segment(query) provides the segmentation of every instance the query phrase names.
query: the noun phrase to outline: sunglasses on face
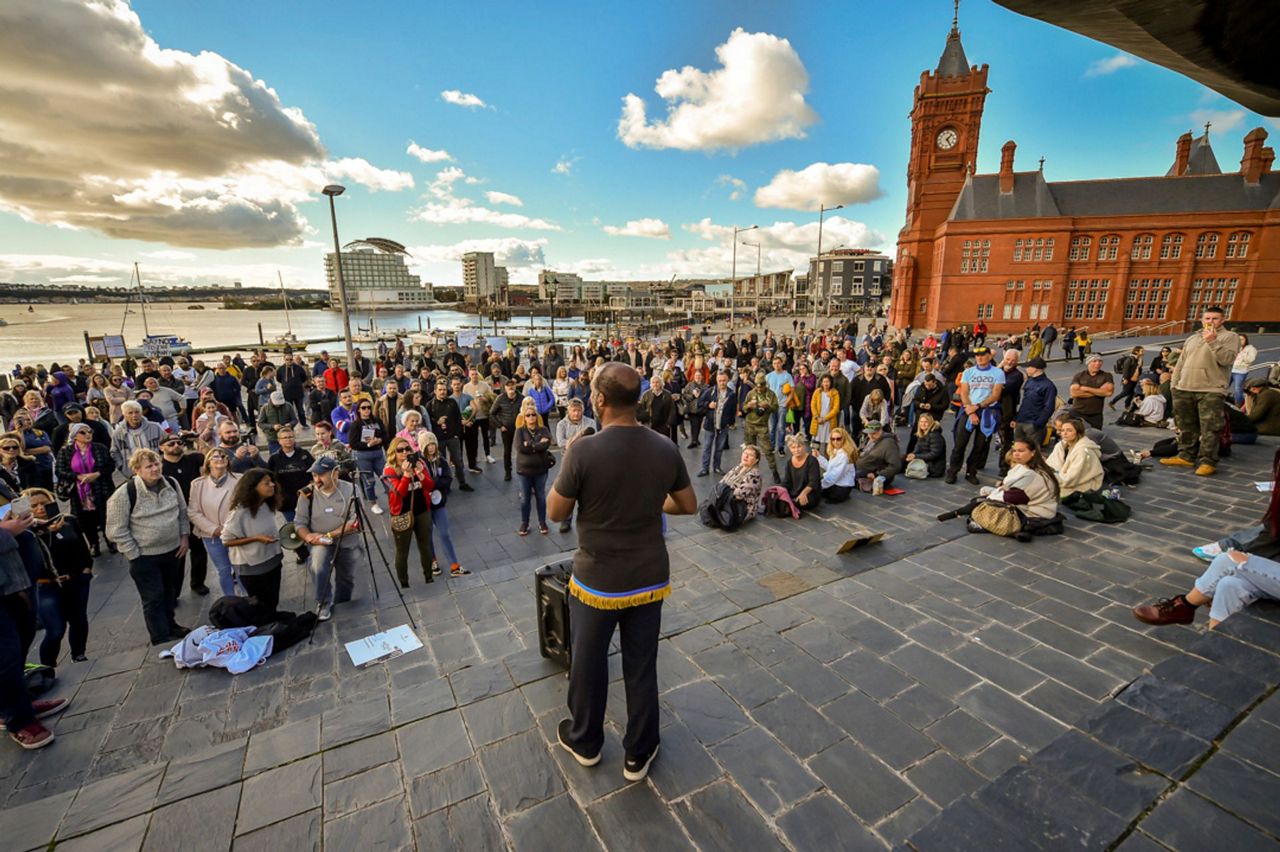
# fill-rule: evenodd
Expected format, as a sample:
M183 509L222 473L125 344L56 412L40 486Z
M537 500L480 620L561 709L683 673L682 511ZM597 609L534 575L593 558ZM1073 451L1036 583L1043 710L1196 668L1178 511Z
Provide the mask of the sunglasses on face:
M371 406L369 405L361 405L360 407L359 405L359 410L371 410Z
M398 454L407 453L411 452L411 448L402 446L402 447L397 448L396 453Z
M15 452L19 449L18 445L14 444L4 444L6 445L0 446L0 450L8 452Z

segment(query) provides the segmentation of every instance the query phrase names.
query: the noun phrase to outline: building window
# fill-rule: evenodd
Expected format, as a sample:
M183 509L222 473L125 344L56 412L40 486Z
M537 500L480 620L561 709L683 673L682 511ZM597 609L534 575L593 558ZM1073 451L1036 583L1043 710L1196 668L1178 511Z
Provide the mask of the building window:
M1015 283L1017 283L1017 290L1021 291L1025 289L1025 280L1019 280Z
M1180 258L1183 239L1182 234L1166 234L1162 239L1160 253L1160 259L1176 259Z
M1154 239L1152 235L1148 234L1144 234L1134 237L1131 252L1131 260L1150 260L1152 255L1152 250Z
M1216 305L1224 309L1226 319L1230 319L1240 279L1212 278L1194 279L1192 286L1188 307L1187 319L1198 320L1204 309Z
M1218 233L1203 233L1198 236L1197 241L1195 255L1196 259L1212 259L1216 257L1217 248L1219 237Z
M855 276L852 280L852 295L856 295L860 296L863 295L863 276Z
M1244 259L1247 255L1248 246L1251 234L1249 232L1235 232L1229 236L1225 255L1227 258Z
M1012 313L1013 305L1009 303L1005 303L1003 307L1002 318L1008 320L1012 318Z
M1069 261L1085 261L1089 260L1092 241L1091 237L1085 236L1072 237L1069 253Z
M1118 258L1120 239L1118 235L1111 235L1100 238L1099 242L1098 261L1115 260Z
M987 272L990 250L990 240L965 240L962 244L961 273Z
M1055 245L1055 238L1047 238L1045 242L1044 253L1044 261L1051 261L1053 257Z
M834 261L831 265L831 270L834 272L843 272L844 265L844 261Z
M864 261L860 260L853 261L853 270L859 272L864 271Z
M1106 303L1109 297L1110 279L1073 279L1068 282L1065 313L1066 319L1104 319Z

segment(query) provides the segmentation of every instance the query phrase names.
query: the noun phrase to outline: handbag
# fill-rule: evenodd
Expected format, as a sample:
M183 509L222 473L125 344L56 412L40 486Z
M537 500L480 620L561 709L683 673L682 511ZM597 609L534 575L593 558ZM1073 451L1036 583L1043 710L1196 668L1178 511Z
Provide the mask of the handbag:
M924 480L928 478L928 465L926 461L920 458L916 458L908 462L903 475L907 478Z
M391 517L390 526L393 533L402 533L411 529L414 524L414 515L411 509Z
M975 507L969 517L972 521L986 531L993 534L1008 537L1014 536L1021 532L1023 525L1022 515L1015 506L1000 502L987 500Z

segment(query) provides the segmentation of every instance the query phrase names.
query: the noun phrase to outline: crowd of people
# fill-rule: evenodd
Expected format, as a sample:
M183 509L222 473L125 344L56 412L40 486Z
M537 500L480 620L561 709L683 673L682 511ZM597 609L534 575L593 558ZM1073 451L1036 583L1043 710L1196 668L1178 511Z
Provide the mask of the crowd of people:
M463 352L452 339L442 351L383 344L368 357L358 348L349 363L328 354L225 356L212 365L179 357L17 368L0 410L11 430L0 435L0 500L31 509L0 518L0 560L10 560L0 632L13 633L7 658L23 660L39 625L44 631L40 659L53 668L67 633L73 662L87 658L87 590L103 544L127 560L152 645L173 644L189 631L174 619L183 585L204 596L211 562L220 596L247 595L273 610L279 602L285 556L279 520L293 524L299 544L292 557L309 572L319 621L352 597L360 534L372 516L388 513L398 582L407 588L413 549L424 581L466 575L450 528L448 503L500 456L506 482L518 478L520 536L528 535L535 511L539 534L570 531L574 512L558 515L548 493L552 468L579 440L599 433L597 376L619 364L638 378L635 421L673 445L701 449L697 477L718 476L743 523L763 513L794 516L850 500L854 492L894 496L911 480L965 481L981 488L970 501L939 518L968 517L971 530L1027 537L1062 532L1059 500L1100 489L1121 452L1104 430L1104 410L1125 403L1117 423L1175 428L1177 451L1162 462L1213 474L1225 431L1269 433L1280 413L1280 391L1247 374L1257 354L1243 336L1223 329L1220 309L1206 309L1201 330L1177 350L1166 346L1149 364L1138 346L1107 368L1084 330L1037 327L996 341L983 323L923 336L852 321L820 330L673 337L667 341L594 341L564 349L556 345ZM39 747L51 736L21 700L15 708L10 678L4 685L10 730L25 747ZM1083 363L1063 395L1044 373L1057 341ZM994 447L998 474L982 484Z

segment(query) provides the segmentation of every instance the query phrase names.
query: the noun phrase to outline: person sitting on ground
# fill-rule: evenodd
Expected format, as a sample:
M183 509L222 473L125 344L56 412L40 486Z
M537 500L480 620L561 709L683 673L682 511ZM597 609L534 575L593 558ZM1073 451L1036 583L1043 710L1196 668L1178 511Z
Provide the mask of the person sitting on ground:
M1084 421L1074 416L1067 416L1059 419L1056 424L1057 432L1061 440L1054 447L1047 460L1047 465L1057 473L1061 499L1078 492L1096 490L1102 486L1104 474L1101 461L1101 451L1097 443L1086 435Z
M1212 543L1193 548L1192 554L1205 562L1212 562L1215 557L1229 550L1236 550L1269 558L1280 558L1280 490L1272 490L1267 508L1261 520L1256 524L1234 531ZM1271 482L1280 479L1280 448L1273 457L1271 468Z
M720 481L730 489L734 499L741 501L744 505L742 519L744 523L756 517L761 500L762 490L762 483L759 465L761 450L753 444L747 444L742 447L740 463L728 471Z
M889 416L889 405L882 390L874 387L864 400L860 408L860 417L864 430L870 421L888 422Z
M927 465L927 478L942 478L945 474L947 461L945 435L941 427L932 414L920 413L916 426L908 445L908 452L903 458L907 465L918 459Z
M794 434L787 437L786 442L792 455L782 471L782 485L787 491L794 505L803 512L815 508L822 501L821 478L821 469L817 460L810 454L807 440L803 435Z
M823 473L821 481L823 499L831 503L840 503L846 501L857 485L857 474L856 465L859 455L852 439L842 426L832 428L825 452L820 452L815 454Z
M1258 434L1273 436L1280 435L1280 391L1270 386L1266 378L1256 377L1247 380L1244 384L1244 412L1255 426Z
M864 433L867 440L858 460L859 476L880 479L880 486L884 489L890 489L895 476L903 471L903 465L901 453L897 438L892 432L885 430L881 421L872 420L866 424Z
M1150 377L1143 377L1140 384L1142 395L1140 400L1131 405L1117 420L1117 425L1164 428L1167 423L1165 412L1165 398L1159 391L1157 383Z
M939 522L962 516L967 517L983 502L991 501L1014 506L1022 521L1020 541L1037 534L1062 533L1058 509L1060 490L1058 479L1041 454L1038 445L1025 438L1015 438L1007 454L1009 471L997 486L982 486L977 497L964 506L938 515Z
M1135 607L1132 612L1137 620L1150 625L1190 624L1194 621L1196 608L1210 604L1208 627L1212 630L1225 619L1259 599L1280 600L1280 562L1232 549L1217 555L1207 569L1195 582L1193 588L1184 594Z

